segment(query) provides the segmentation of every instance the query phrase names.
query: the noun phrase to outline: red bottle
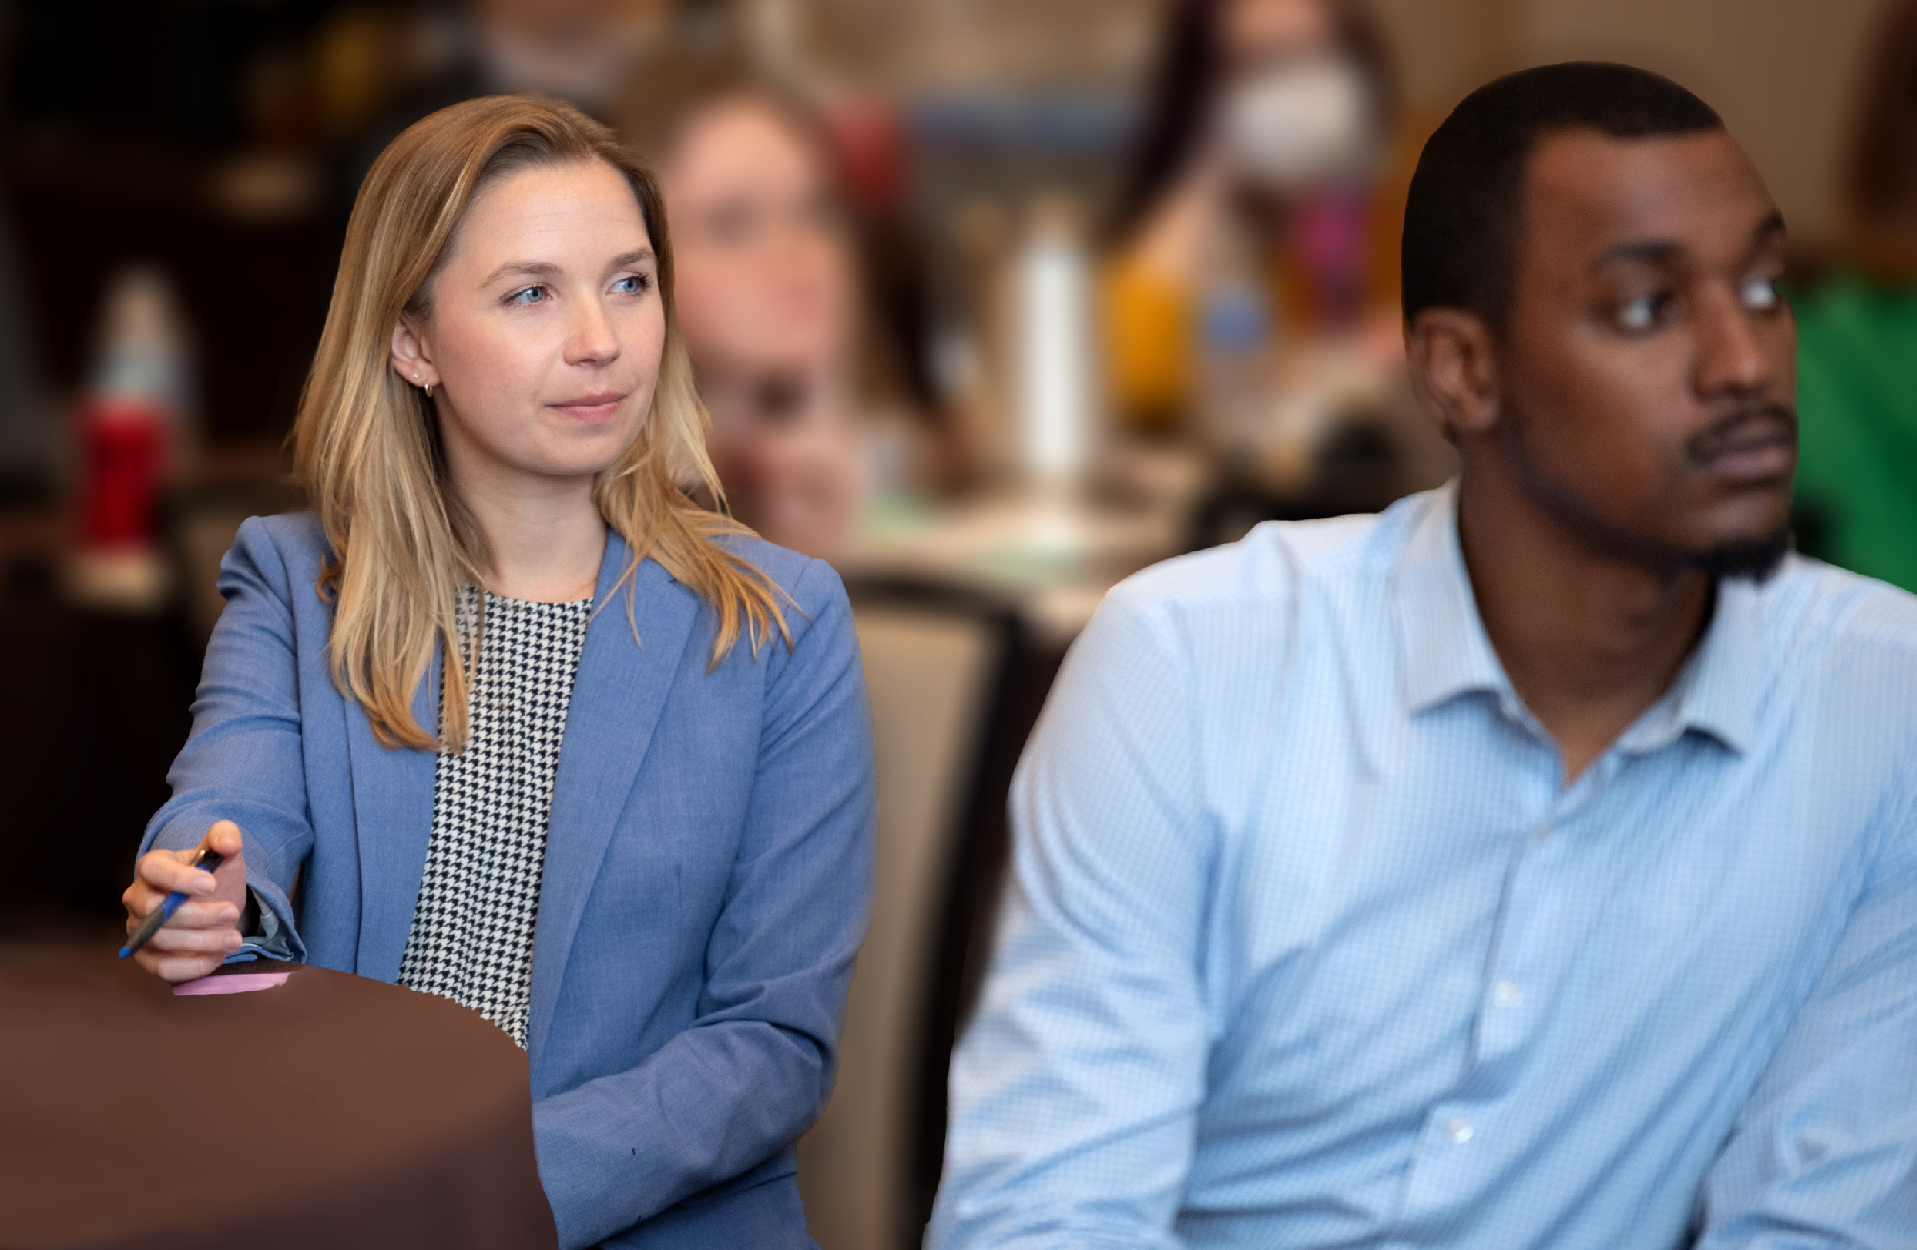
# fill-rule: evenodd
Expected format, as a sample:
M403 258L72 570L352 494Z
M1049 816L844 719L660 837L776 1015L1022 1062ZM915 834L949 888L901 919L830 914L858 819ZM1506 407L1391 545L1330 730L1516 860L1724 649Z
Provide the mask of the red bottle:
M120 550L152 547L158 538L158 505L165 450L171 423L156 406L125 396L102 395L91 400L81 414L79 424L82 452L80 538L83 547L96 550Z

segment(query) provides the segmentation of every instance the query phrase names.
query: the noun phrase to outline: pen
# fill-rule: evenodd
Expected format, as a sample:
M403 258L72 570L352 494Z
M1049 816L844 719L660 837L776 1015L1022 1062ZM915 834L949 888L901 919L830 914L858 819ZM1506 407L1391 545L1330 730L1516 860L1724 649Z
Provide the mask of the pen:
M141 949L174 914L189 895L181 891L170 892L160 906L148 915L119 950L119 957L124 959ZM203 847L189 863L188 867L213 872L224 862L223 854Z

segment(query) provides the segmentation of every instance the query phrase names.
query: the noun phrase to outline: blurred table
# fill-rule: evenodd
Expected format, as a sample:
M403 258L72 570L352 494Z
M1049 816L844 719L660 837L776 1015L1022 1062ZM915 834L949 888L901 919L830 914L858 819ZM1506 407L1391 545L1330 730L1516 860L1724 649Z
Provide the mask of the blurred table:
M1108 450L1097 476L1076 485L1009 486L934 506L898 505L878 512L841 568L849 583L928 586L994 600L1016 612L1042 643L1066 646L1089 619L1110 587L1134 572L1187 549L1193 513L1212 473L1199 449L1183 444L1119 443Z
M554 1226L536 1171L526 1057L506 1035L474 1012L444 999L341 973L302 967L277 989L185 997L111 952L68 949L15 952L0 978L0 1247L39 1250L118 1247L158 1250L376 1248L519 1248L557 1245Z

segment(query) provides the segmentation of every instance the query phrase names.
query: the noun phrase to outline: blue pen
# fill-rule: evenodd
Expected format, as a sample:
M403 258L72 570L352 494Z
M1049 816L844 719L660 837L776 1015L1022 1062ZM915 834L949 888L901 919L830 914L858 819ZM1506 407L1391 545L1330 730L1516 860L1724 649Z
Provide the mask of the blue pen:
M139 925L119 952L119 957L124 959L141 949L190 896L183 891L174 891ZM213 872L223 863L224 855L203 846L190 863L188 867Z

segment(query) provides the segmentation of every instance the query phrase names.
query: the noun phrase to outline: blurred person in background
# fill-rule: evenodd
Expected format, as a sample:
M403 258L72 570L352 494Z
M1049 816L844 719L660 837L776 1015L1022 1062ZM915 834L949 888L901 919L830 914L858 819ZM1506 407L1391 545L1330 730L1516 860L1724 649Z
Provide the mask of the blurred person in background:
M673 0L469 0L414 29L408 42L415 46L412 80L345 149L339 180L342 224L366 171L397 135L418 120L438 110L480 95L528 91L568 101L600 121L609 120L617 100L630 84L635 65L667 32ZM401 26L381 32L387 39L398 36Z
M1319 447L1353 408L1383 410L1393 442L1434 443L1402 389L1396 253L1413 144L1400 141L1396 84L1381 33L1358 0L1180 0L1171 9L1133 163L1109 229L1112 249L1103 298L1111 396L1121 418L1137 429L1164 430L1194 424L1228 464L1248 465L1278 491L1308 492Z
M1850 150L1845 188L1850 235L1844 266L1797 302L1802 450L1798 479L1799 539L1805 550L1857 571L1917 591L1917 0L1899 0L1887 10L1866 71Z
M621 128L658 170L675 233L675 291L685 338L712 421L708 444L734 516L780 545L834 561L848 553L864 494L869 374L859 335L859 285L854 236L841 198L826 132L819 116L803 99L728 58L716 57L663 65L645 76L620 108Z
M1396 256L1403 174L1392 188L1379 184L1393 153L1396 89L1382 35L1355 0L1180 0L1171 7L1135 155L1109 229L1114 251L1106 290L1116 398L1131 419L1148 424L1175 421L1194 404L1194 355L1208 297L1252 283L1268 298L1273 331L1339 332L1363 326L1367 315L1391 314L1396 296Z

